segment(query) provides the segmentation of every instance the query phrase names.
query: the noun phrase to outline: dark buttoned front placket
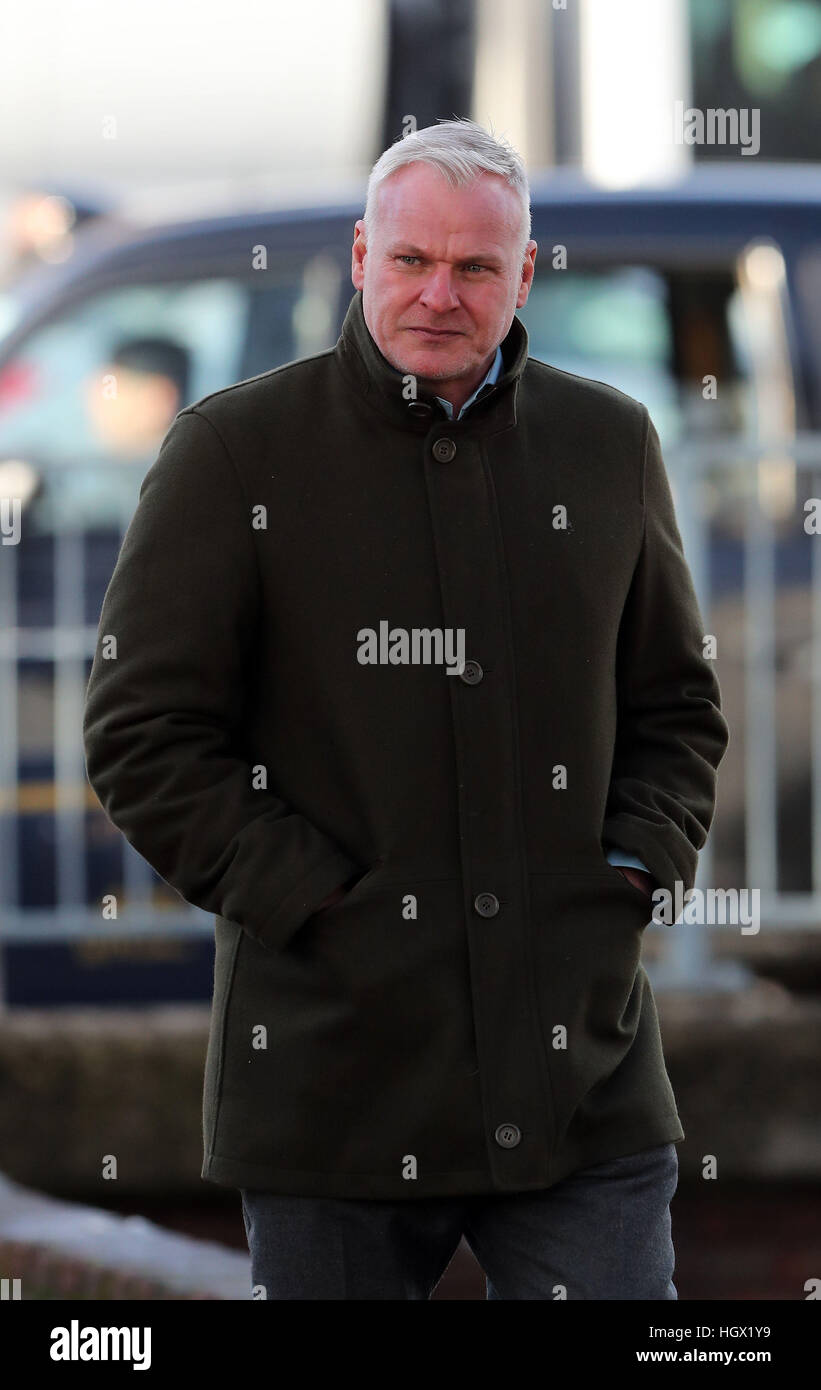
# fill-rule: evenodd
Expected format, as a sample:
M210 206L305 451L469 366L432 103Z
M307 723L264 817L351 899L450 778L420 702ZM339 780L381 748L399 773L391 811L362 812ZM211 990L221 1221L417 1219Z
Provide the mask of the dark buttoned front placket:
M513 653L503 546L493 480L482 443L481 427L471 425L436 418L425 438L420 437L441 592L444 626L465 631L465 663L460 675L442 674L450 686L458 782L461 851L477 1056L480 1072L484 1130L490 1168L497 1188L507 1190L547 1183L554 1136L546 1042L537 1010L520 792Z

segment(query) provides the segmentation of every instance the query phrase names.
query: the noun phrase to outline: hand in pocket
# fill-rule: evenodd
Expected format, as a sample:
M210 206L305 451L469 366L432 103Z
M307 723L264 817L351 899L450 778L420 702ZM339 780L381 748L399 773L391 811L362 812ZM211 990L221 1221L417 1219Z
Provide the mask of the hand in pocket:
M637 869L631 866L615 865L618 870L633 886L646 893L651 898L654 890L654 880L652 875L647 871Z

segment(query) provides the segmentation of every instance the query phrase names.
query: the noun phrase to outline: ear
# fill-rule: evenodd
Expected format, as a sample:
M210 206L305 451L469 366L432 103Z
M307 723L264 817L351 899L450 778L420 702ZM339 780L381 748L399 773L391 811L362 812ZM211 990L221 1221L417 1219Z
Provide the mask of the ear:
M367 251L365 223L363 219L358 219L354 226L355 235L352 248L352 256L351 277L355 289L360 290L364 287L364 267Z
M533 280L535 269L535 260L537 249L537 244L534 240L530 240L525 249L520 282L517 298L516 308L523 307L527 300Z

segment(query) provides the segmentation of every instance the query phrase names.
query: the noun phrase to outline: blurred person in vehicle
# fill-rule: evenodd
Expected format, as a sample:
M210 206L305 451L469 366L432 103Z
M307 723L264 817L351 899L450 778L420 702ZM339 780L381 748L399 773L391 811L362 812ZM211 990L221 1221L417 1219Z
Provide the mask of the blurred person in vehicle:
M145 464L155 455L177 414L188 399L191 354L183 345L163 337L123 338L83 383L83 405L92 430L92 447L84 449L81 456L38 476L33 523L41 534L73 530L88 532L124 529L136 505L139 480L121 464Z
M215 983L203 1099L204 1179L240 1189L256 1296L278 1299L429 1299L464 1234L496 1299L676 1299L670 1213L683 1130L666 1070L654 999L639 953L655 890L690 889L714 812L716 771L729 739L655 428L640 401L532 358L520 318L536 268L527 178L519 154L472 122L447 120L398 140L375 163L352 248L353 294L336 347L210 394L178 414L147 477L103 605L83 724L89 777L109 818L183 898L216 915Z
M114 347L109 358L87 382L85 397L87 409L98 438L111 456L131 458L155 455L175 417L189 398L190 353L184 346L169 339L155 336L124 339Z

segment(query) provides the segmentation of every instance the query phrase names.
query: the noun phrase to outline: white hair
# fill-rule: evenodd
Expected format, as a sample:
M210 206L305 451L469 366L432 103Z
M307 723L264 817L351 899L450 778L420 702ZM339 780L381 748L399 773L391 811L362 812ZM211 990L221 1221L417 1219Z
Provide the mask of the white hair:
M424 162L438 169L453 187L468 185L483 172L502 176L518 196L521 204L520 251L523 257L531 230L530 191L524 162L510 143L491 134L475 122L464 118L442 121L435 125L422 128L400 138L383 152L372 168L368 182L364 218L366 234L370 235L375 223L379 188L383 182L399 169L413 162Z

